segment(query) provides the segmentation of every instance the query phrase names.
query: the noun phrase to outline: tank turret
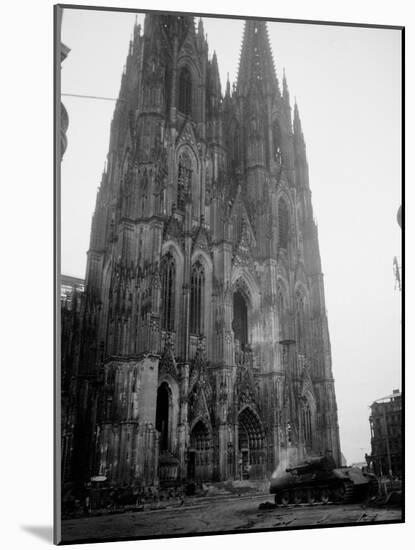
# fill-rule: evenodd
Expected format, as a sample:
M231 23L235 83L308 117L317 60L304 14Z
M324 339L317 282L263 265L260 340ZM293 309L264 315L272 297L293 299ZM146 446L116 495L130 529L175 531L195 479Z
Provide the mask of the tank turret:
M314 458L311 458L302 463L299 464L294 467L290 468L286 468L286 472L300 475L312 472L324 471L328 469L327 468L325 462L325 457L318 457ZM335 465L331 468L334 469Z

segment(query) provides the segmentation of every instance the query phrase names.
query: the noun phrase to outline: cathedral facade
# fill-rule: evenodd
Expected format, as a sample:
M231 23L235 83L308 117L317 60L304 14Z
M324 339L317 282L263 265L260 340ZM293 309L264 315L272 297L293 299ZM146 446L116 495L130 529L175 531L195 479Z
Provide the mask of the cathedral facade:
M267 479L279 464L331 450L340 463L338 421L317 229L313 216L305 143L297 105L292 112L285 74L281 86L276 75L265 21L246 21L237 82L231 87L229 80L222 96L216 53L210 58L202 20L196 25L193 17L146 14L143 30L136 24L122 76L121 87L112 122L108 158L96 199L77 339L72 351L73 372L67 389L69 425L65 428L64 476L87 479L96 475L116 486L155 486L192 480Z

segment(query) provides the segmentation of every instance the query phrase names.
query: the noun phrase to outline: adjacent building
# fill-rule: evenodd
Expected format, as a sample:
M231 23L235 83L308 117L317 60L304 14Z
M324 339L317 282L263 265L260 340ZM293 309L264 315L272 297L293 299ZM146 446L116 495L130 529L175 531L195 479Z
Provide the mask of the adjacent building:
M63 452L64 480L87 480L98 475L114 485L147 487L189 480L263 479L270 475L282 460L295 460L331 449L340 464L339 430L317 228L313 214L305 142L297 104L292 110L286 78L277 79L265 21L246 21L237 83L227 82L223 96L216 53L210 56L202 21L195 25L194 17L147 14L143 31L136 24L121 82L120 93L112 121L109 150L93 217L85 283L77 317L71 316L76 336L72 343L68 406L63 418L68 442Z
M402 396L400 390L393 390L392 394L386 397L376 400L371 406L371 415L369 419L371 432L371 443L372 453L371 458L375 473L380 476L385 475L391 475L401 477L403 472L402 449Z
M62 275L60 290L60 327L61 337L60 348L61 362L60 366L61 410L61 445L62 461L61 466L63 479L68 480L71 476L71 461L74 442L73 438L76 419L77 399L77 390L79 386L79 380L77 376L77 367L79 359L82 302L84 294L84 280L74 276Z

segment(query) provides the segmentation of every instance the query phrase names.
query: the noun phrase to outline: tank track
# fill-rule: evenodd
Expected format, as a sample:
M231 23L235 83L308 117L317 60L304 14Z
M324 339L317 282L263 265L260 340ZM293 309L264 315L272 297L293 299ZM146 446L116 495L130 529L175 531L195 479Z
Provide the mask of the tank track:
M343 503L341 504L352 502L354 498L355 494L354 485L352 481L347 480L342 482L342 486L343 486L345 491L343 496L337 500L334 501L337 503Z
M275 504L282 506L299 505L312 506L318 504L344 504L352 502L356 496L354 488L353 482L349 480L345 480L335 488L329 485L311 486L307 486L297 489L293 489L285 491L281 491L275 494Z

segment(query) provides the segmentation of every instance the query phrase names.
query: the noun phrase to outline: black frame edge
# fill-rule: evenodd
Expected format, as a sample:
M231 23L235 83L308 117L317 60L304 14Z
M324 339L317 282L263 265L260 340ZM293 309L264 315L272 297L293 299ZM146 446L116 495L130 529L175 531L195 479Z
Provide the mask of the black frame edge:
M262 16L234 15L200 12L194 12L170 10L141 9L135 8L112 7L102 6L92 6L72 4L56 4L63 9L75 9L118 12L141 13L146 13L163 14L165 13L181 15L192 15L200 17L222 18L244 20L260 20L272 22L323 25L335 26L358 27L378 29L403 30L405 26L399 25L390 25L348 22L313 20L279 18L275 18Z
M61 456L60 452L61 428L60 355L61 350L60 341L60 282L61 276L60 271L61 267L60 262L60 190L61 186L60 175L60 164L61 158L60 135L61 130L60 111L61 81L60 68L61 46L61 26L63 7L59 5L53 5L53 43L54 47L53 58L53 90L54 94L53 111L53 130L54 134L53 147L54 164L53 169L53 250L54 254L53 265L54 300L53 305L54 336L53 359L53 386L54 390L53 403L53 452L54 456L53 473L54 480L53 499L53 543L57 545L62 543L61 526Z

